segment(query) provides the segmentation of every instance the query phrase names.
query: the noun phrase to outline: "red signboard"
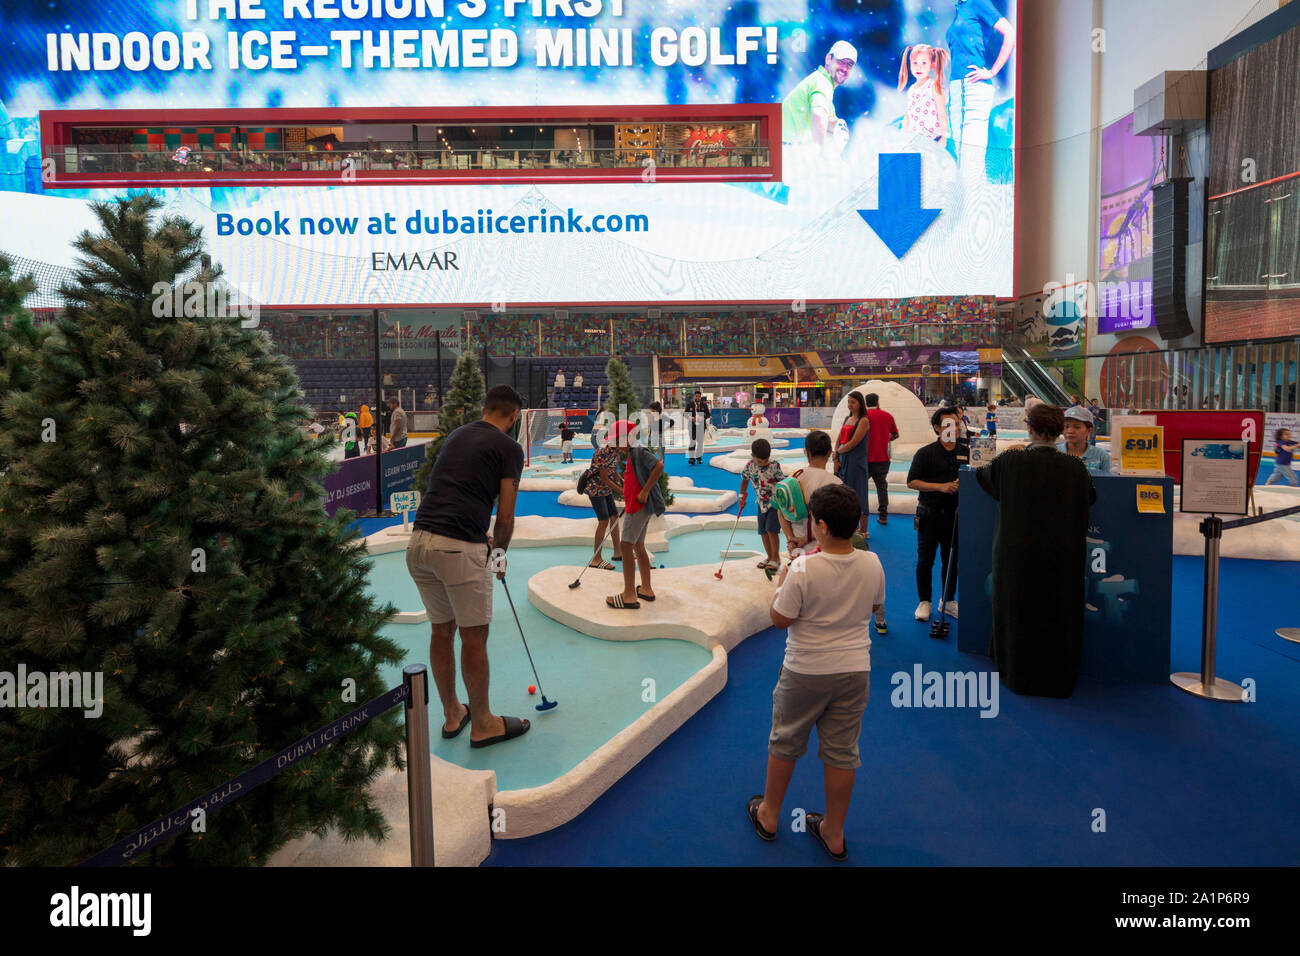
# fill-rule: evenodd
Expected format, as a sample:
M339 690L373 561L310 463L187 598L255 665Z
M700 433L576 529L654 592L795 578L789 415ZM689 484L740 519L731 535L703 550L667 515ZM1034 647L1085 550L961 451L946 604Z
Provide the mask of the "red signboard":
M689 130L682 148L682 155L725 155L735 146L732 130L724 127L697 127Z
M1250 484L1254 484L1259 467L1264 435L1264 413L1260 410L1198 410L1170 411L1148 410L1139 414L1155 416L1157 426L1163 427L1163 452L1165 473L1177 482L1181 482L1181 451L1183 438L1248 440L1248 474Z

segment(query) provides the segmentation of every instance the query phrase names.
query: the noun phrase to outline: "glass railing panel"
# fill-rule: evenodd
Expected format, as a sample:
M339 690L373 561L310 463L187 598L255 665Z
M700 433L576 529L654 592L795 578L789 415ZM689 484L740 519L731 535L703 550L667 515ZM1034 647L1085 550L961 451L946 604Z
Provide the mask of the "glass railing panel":
M555 169L646 169L652 165L668 169L767 168L770 164L770 150L764 147L733 147L723 152L703 153L661 149L645 150L613 149L602 150L512 149L495 147L462 150L409 148L310 150L229 150L181 146L160 149L116 144L48 147L44 156L54 159L56 172L70 174L125 173L260 172L272 171L303 172L340 171L385 171Z

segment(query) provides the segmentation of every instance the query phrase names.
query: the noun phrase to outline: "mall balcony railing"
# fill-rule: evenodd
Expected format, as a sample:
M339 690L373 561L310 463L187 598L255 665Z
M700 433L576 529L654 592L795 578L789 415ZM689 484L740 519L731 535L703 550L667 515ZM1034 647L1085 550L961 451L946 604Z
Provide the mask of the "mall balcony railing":
M45 147L43 156L54 161L54 174L148 173L243 172L275 172L405 170L416 172L432 170L621 169L646 169L652 165L666 169L762 168L770 165L770 150L766 147L736 147L708 152L673 149L516 149L500 147L446 148L376 147L280 150L219 149L208 147L146 147L122 144L88 145Z
M756 324L756 354L775 354L812 348L839 351L876 351L909 347L966 348L994 348L997 344L997 327L995 322L912 323L904 325L880 325L846 326L836 329L807 329L792 335L764 330L761 319ZM707 346L719 338L716 334L711 340L699 329L687 327L687 354L732 354L707 351Z
M1268 413L1300 413L1300 338L1176 349L1147 349L1124 352L1083 352L1063 357L1031 356L1004 338L1002 348L1004 375L1045 399L1060 402L1064 391L1080 391L1082 384L1074 384L1067 390L1058 383L1078 375L1085 361L1099 364L1100 397L1108 407L1131 407L1167 410L1260 408ZM1048 387L1041 376L1053 383Z

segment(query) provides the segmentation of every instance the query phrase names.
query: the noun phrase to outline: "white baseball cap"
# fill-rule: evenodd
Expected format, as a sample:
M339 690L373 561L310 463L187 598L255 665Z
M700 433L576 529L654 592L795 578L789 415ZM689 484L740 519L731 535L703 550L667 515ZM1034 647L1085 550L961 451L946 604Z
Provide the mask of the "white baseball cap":
M1094 425L1095 419L1091 412L1081 406L1075 406L1066 410L1064 414L1064 419L1074 419L1085 423L1090 426Z
M829 54L833 59L837 60L847 59L856 63L858 57L857 52L854 46L846 41L840 40L835 43L830 49Z

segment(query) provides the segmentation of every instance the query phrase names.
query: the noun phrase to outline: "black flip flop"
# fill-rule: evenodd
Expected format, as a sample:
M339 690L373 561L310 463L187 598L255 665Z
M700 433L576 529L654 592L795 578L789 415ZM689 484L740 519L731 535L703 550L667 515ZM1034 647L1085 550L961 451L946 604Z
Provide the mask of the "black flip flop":
M831 858L837 862L843 862L847 860L847 842L839 855L832 852L820 832L820 825L824 818L824 814L813 812L806 815L806 821L808 829L823 847Z
M765 841L771 842L776 840L776 833L768 831L762 826L758 819L757 810L763 799L763 795L759 794L751 797L748 802L747 807L747 814L758 836Z
M639 602L625 602L620 593L619 595L607 596L605 604L612 609L639 609L640 605Z
M455 739L471 721L471 717L468 706L466 705L466 714L455 731L451 732L443 729L441 733L443 739Z
M526 720L510 716L504 716L505 733L497 736L477 741L471 740L471 748L482 748L522 736L530 727L530 723Z
M643 594L641 589L638 585L637 590L638 599L650 602L655 601L655 596L650 596Z

